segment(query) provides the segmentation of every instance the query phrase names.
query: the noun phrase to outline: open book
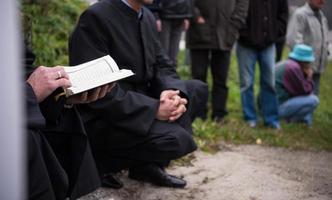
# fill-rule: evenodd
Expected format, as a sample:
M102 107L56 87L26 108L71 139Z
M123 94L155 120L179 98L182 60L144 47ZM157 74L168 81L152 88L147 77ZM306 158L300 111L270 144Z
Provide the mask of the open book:
M64 67L64 69L69 76L69 79L72 85L72 86L66 89L66 97L76 94L98 87L133 75L135 74L131 70L123 69L120 70L118 66L114 60L108 55L82 64L76 66L68 67Z

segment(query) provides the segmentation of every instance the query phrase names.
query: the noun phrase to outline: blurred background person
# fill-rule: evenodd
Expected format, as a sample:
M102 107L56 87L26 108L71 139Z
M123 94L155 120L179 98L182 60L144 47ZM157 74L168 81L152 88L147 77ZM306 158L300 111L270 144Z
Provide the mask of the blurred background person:
M272 128L280 129L280 125L278 119L278 105L277 98L274 86L275 86L274 74L275 70L275 43L286 34L287 23L288 19L288 4L287 0L250 0L248 15L245 26L240 32L240 37L238 41L236 50L239 67L239 71L241 95L241 99L244 118L250 127L256 127L258 119L256 112L254 93L254 82L256 61L258 62L260 69L260 94L258 98L260 104L259 108L261 112L265 125Z
M227 114L226 104L228 95L227 79L230 62L231 50L238 36L239 30L245 23L249 2L246 0L229 0L231 1L221 0L217 1L213 0L196 0L194 6L194 17L191 21L191 26L187 35L187 46L190 50L191 55L192 73L192 78L206 82L207 76L208 66L211 66L211 71L213 79L212 98L212 119L218 121L222 121ZM201 118L205 119L206 117L207 108L201 114Z
M190 25L189 20L193 14L193 0L160 0L155 2L148 8L154 12L157 20L156 23L158 32L160 32L160 38L162 46L173 63L177 65L177 57L179 49L179 45L181 37L183 31L187 31Z
M297 44L289 55L288 59L277 64L276 69L276 89L278 97L279 107L279 117L285 119L289 122L302 122L306 123L310 127L312 124L312 115L318 104L319 100L317 96L313 94L314 84L312 77L313 73L311 65L315 60L312 47L305 45L301 44Z
M287 44L292 48L297 44L306 44L313 47L315 56L315 61L312 66L313 68L314 93L318 96L319 94L319 89L321 73L323 73L327 63L328 51L328 23L326 18L321 10L325 4L325 0L307 0L305 4L301 7L296 9L291 19L288 27L287 38Z

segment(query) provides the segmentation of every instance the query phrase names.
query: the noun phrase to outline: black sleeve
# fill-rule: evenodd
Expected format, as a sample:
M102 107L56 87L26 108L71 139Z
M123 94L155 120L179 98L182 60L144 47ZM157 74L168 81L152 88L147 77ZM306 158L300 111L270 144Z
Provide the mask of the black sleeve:
M29 129L39 129L45 126L45 120L42 114L37 101L36 97L32 88L29 84L26 83L24 89L25 89L26 101L26 117Z
M236 0L236 3L235 8L232 14L230 19L232 24L238 29L242 28L246 21L247 13L248 13L249 1L247 0Z

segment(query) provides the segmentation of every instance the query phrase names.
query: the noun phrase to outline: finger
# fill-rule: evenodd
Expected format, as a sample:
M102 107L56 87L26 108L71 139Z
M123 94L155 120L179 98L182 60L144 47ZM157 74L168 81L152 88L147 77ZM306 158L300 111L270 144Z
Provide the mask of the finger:
M172 98L174 102L177 106L179 105L181 101L181 97L177 95L176 96L172 96L174 97Z
M53 74L55 74L56 79L65 78L65 79L69 79L69 78L68 74L67 74L62 66L58 66L50 68L52 69Z
M180 111L176 114L174 115L172 115L170 116L169 119L170 122L176 121L178 119L182 116L184 112L183 113L184 110Z
M171 116L169 119L169 122L173 122L180 118L182 115L183 114L179 114L175 116Z
M106 92L111 92L111 90L115 87L116 83L117 82L114 82L109 84L108 91Z
M79 102L82 103L90 103L86 101L89 99L88 98L88 92L84 92L77 98L79 98Z
M183 98L181 98L180 101L181 104L186 105L188 103L187 99Z
M67 88L71 86L71 84L69 80L65 79L56 79L58 80L54 80L54 86L55 88L53 89L56 89L60 87Z
M97 100L100 93L101 89L99 86L98 88L94 89L91 94L92 95L88 94L88 101L91 102L96 101Z
M172 116L175 115L181 114L185 112L186 112L186 107L184 105L180 105L176 110L171 113Z
M174 96L179 94L179 90L166 90L165 92L164 90L161 96L161 100L164 99L169 98L169 99L173 97Z
M102 86L99 94L98 99L102 98L107 94L108 88L110 86L106 85L104 86Z

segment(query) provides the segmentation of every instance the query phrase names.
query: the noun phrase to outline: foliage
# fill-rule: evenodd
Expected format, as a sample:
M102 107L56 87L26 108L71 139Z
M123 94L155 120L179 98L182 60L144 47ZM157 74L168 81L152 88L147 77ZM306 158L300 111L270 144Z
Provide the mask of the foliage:
M254 129L248 127L242 118L242 110L240 98L240 92L237 61L235 55L232 56L228 82L229 90L228 106L229 114L223 123L217 123L210 119L206 121L196 120L193 124L195 139L201 149L211 152L217 151L220 147L220 140L230 143L239 144L255 144L257 140L261 140L263 145L267 145L291 148L296 149L332 150L332 109L328 106L332 104L332 100L329 96L329 92L332 91L332 63L330 63L327 70L322 77L321 82L320 104L314 115L314 124L312 128L308 128L303 124L288 124L282 121L282 131L277 131L264 127L262 123ZM179 56L179 64L178 71L181 77L188 80L190 77L190 67L184 64L184 52L182 51ZM258 78L259 70L257 70L256 75L255 92L257 93L259 88L258 86L259 82ZM211 75L208 75L208 82L210 90L212 84ZM209 110L211 110L210 105L209 103Z
M28 38L30 45L37 57L36 65L54 66L59 64L64 65L68 65L68 38L81 12L87 7L87 3L82 0L24 0L21 8L23 15L23 28L26 38Z

